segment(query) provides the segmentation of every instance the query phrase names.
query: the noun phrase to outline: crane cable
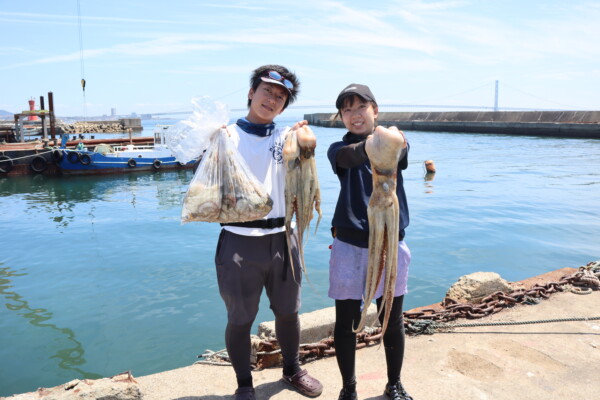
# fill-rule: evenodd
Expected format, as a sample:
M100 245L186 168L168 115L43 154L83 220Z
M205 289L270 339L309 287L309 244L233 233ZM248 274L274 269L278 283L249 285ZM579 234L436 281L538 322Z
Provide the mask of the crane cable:
M80 60L81 78L81 82L83 93L83 106L84 120L87 120L87 107L85 91L85 87L86 83L85 78L84 57L83 52L83 37L82 30L81 13L80 0L77 0L78 25L79 31L79 40Z

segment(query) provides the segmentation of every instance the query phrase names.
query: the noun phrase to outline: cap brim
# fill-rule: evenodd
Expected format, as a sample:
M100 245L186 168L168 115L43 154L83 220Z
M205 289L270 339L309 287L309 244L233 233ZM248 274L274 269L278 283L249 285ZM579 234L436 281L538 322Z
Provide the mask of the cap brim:
M360 98L364 101L368 102L373 100L359 93L355 92L351 91L353 92L348 92L340 94L337 99L336 102L336 108L339 109L342 107L343 100L348 97L355 96L356 96Z
M290 93L292 93L291 89L287 88L281 81L279 81L266 77L261 77L260 79L265 82L271 83L279 85L283 87Z

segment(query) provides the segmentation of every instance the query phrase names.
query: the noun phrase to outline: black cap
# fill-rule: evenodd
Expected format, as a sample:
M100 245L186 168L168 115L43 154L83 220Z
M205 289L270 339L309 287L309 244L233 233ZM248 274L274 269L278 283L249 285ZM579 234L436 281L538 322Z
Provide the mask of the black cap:
M342 106L342 102L345 97L352 95L356 95L360 97L366 101L370 101L377 104L374 96L368 86L354 83L349 85L341 91L337 98L336 103L336 108L339 110Z

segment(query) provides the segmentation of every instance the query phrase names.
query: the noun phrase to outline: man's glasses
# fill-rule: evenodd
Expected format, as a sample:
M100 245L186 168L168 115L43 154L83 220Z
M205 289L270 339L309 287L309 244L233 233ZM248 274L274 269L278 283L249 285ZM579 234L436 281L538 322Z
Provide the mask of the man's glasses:
M292 82L285 78L279 73L273 70L268 72L268 77L271 79L282 82L285 87L289 90L293 90L294 86Z

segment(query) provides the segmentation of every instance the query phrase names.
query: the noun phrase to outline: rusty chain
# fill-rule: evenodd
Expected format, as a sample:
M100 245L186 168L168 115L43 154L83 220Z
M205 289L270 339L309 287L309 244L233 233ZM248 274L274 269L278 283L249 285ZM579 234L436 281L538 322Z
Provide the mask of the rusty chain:
M442 310L426 309L413 313L404 313L405 321L405 328L408 334L432 334L440 324L454 321L459 318L476 319L497 313L505 308L520 304L536 304L543 299L548 299L551 293L567 291L573 291L572 288L586 288L590 291L600 289L600 262L592 262L584 267L580 267L577 272L563 277L557 282L550 282L544 285L536 284L529 290L521 289L507 294L501 291L493 293L481 300L480 304L460 303L447 297L441 302Z
M550 282L543 285L536 284L529 289L521 289L508 293L500 291L491 294L483 299L478 304L460 303L447 297L440 303L442 309L423 309L417 312L403 312L405 332L410 335L432 334L441 329L449 328L448 322L454 321L460 318L477 319L497 313L505 308L512 307L517 304L536 304L544 299L548 299L552 293L570 291L578 294L591 293L591 290L600 290L600 260L579 268L577 272L564 276L557 282ZM256 347L256 361L252 363L254 368L261 369L281 364L281 356L279 347L276 339L260 340ZM299 353L301 362L307 362L320 358L335 355L334 339L330 337L314 343L300 345ZM375 327L371 328L367 327L364 331L357 334L357 341L356 350L381 342L381 327ZM220 365L229 364L227 354L223 350L218 352L207 351L201 356L207 359L204 363ZM600 317L516 322L510 324L540 323L579 320L596 320ZM489 324L456 324L450 327L475 326L490 325ZM216 359L210 360L211 356Z
M301 344L299 352L300 360L303 363L329 356L335 355L334 339L330 337L315 343L305 344ZM256 369L261 369L281 364L280 348L276 339L270 339L261 341L257 353L257 361L254 365ZM357 334L357 342L356 349L360 349L374 344L380 342L381 338L381 327L371 328L367 327L365 330Z

